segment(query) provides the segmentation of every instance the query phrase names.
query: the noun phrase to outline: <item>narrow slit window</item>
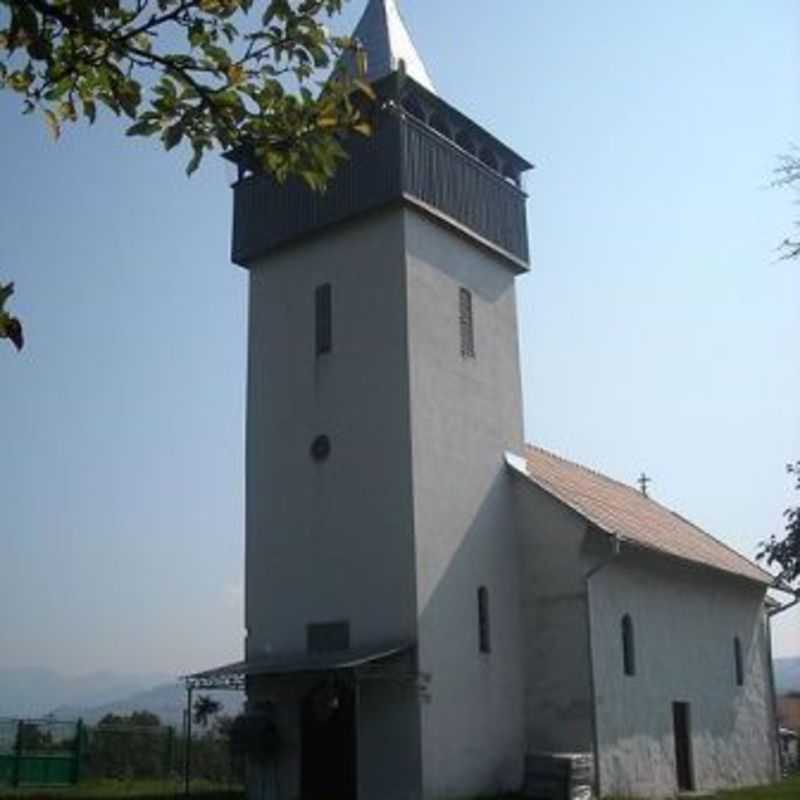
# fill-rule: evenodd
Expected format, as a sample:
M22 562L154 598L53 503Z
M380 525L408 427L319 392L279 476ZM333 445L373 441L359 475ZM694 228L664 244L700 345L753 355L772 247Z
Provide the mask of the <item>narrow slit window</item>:
M332 353L332 289L331 284L323 284L315 290L315 317L316 339L316 352L317 356Z
M489 605L488 589L483 586L478 589L478 617L479 651L482 653L491 653L491 647Z
M459 294L459 309L461 344L461 355L465 358L475 358L475 349L472 294L468 289L461 288Z
M623 653L624 675L633 677L636 673L635 652L634 629L632 619L627 613L622 620L622 645Z
M741 642L738 636L734 638L734 656L736 680L737 686L744 686L744 670L742 650Z

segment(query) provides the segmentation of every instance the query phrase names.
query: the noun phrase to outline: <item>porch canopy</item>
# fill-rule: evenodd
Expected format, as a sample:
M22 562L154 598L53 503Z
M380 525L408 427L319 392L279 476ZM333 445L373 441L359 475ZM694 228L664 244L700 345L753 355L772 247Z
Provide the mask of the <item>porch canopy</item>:
M280 654L265 656L261 658L236 662L206 671L184 676L184 681L188 690L244 690L248 677L271 676L276 677L293 675L353 671L366 671L371 674L373 668L411 652L413 645L409 643L398 643L378 647L349 649L345 651L286 655Z
M205 691L218 690L245 691L248 678L263 676L284 677L295 675L350 672L358 682L364 680L378 680L415 686L422 694L426 694L429 676L419 674L409 658L408 669L404 666L399 669L394 665L384 671L382 667L411 654L414 648L412 643L406 642L334 652L271 655L233 663L183 677L187 693L186 722L187 745L184 760L184 791L187 797L190 793L193 694L196 690Z

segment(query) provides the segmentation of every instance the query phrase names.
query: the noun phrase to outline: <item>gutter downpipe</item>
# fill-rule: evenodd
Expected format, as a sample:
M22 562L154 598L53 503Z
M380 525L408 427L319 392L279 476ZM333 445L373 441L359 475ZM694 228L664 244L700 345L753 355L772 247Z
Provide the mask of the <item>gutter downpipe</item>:
M773 658L772 645L771 617L769 611L766 616L766 633L767 639L766 654L768 661L768 672L770 696L771 701L772 723L773 731L770 739L772 743L774 756L773 761L774 766L777 770L777 775L772 777L776 780L780 780L783 773L783 758L780 743L777 709L777 697Z
M622 537L616 532L612 537L612 553L589 570L584 575L587 610L587 633L590 679L592 743L594 758L594 773L593 778L595 797L600 799L600 754L597 715L597 700L593 651L592 620L592 608L590 587L592 578L612 563L621 554Z
M768 673L771 697L772 722L774 727L774 733L772 737L773 745L776 750L775 764L778 771L777 780L783 773L783 756L780 744L777 708L777 695L772 647L772 631L771 626L772 618L794 607L800 603L800 592L796 592L792 601L767 611L766 618Z

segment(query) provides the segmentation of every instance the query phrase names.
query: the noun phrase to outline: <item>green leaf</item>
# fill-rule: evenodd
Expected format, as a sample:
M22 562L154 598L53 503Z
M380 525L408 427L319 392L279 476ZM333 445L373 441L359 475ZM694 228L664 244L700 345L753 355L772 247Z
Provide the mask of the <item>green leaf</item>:
M22 349L24 342L22 325L19 321L4 310L5 303L14 293L14 284L10 283L4 286L0 282L0 338L7 338L12 342L18 351Z
M21 5L15 4L13 12L15 16L15 21L18 26L28 34L31 39L37 38L39 33L39 24L37 15L30 5Z
M61 130L57 115L52 111L48 109L44 111L45 119L55 141L60 137Z
M162 138L166 150L169 151L179 144L183 137L184 133L184 125L182 121L170 127L165 130Z
M148 120L141 120L127 129L126 134L128 136L149 136L160 130L160 125L156 122Z
M201 162L203 155L203 149L195 146L193 155L186 169L186 174L190 177L198 168Z
M96 105L94 101L88 99L83 101L83 110L84 116L89 119L90 124L94 124L96 117Z
M22 326L19 320L4 312L0 312L0 339L5 338L9 339L18 351L22 350L24 343L23 331Z
M14 283L12 282L4 286L4 285L0 283L0 312L2 312L6 303L14 293Z
M376 102L377 97L371 85L367 82L359 78L355 78L353 82L356 87L364 94L372 100Z

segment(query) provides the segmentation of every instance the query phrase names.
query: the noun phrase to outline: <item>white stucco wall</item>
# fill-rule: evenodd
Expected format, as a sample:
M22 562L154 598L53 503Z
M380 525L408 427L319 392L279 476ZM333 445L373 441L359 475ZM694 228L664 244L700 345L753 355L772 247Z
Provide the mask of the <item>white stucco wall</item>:
M399 207L335 228L274 253L251 267L248 404L247 412L246 589L247 655L253 659L269 654L304 654L307 624L348 621L352 648L415 641L417 629L413 524L404 222ZM358 774L360 800L406 800L421 795L419 697L415 690L371 681L359 697ZM284 800L298 797L300 774L300 702L319 679L269 680L252 683L249 701L268 699L276 705L286 745L275 776L271 768L252 767L249 777L250 797ZM315 288L326 282L333 286L333 352L318 358L315 353ZM309 453L314 437L328 434L333 449L328 461L316 464Z
M601 791L604 795L635 796L672 796L677 790L672 702L691 703L691 733L695 783L698 790L765 783L776 778L775 759L762 588L744 580L622 546L622 555L591 579L592 647L596 689ZM635 629L636 675L624 676L621 637L621 619L630 613ZM737 687L733 643L735 636L741 639L745 666L744 686Z
M522 597L525 629L526 731L527 748L531 752L592 752L592 710L589 638L585 585L582 564L590 550L604 547L601 537L588 533L586 520L522 477L514 478L515 498L522 531L523 561Z
M421 705L424 797L473 796L520 788L523 768L523 681L519 587L519 545L511 500L511 481L503 461L504 451L522 446L522 416L513 271L502 259L410 208L405 211L414 516L419 624L419 667L431 675L430 700ZM459 287L472 292L476 358L463 358L460 351ZM477 591L483 585L489 591L492 653L479 653Z
M304 653L306 646L306 624L349 621L352 647L413 640L416 632L416 601L411 482L403 213L397 209L341 226L274 253L251 268L246 477L246 623L250 658L270 653ZM315 287L330 282L333 294L333 352L318 358L315 353ZM312 440L321 433L330 436L333 451L327 462L315 463L309 453Z

